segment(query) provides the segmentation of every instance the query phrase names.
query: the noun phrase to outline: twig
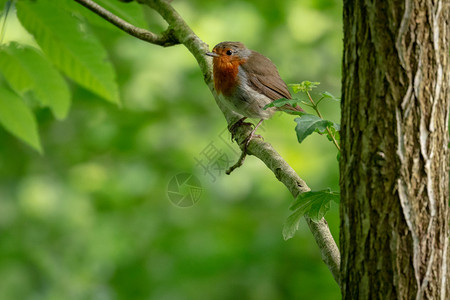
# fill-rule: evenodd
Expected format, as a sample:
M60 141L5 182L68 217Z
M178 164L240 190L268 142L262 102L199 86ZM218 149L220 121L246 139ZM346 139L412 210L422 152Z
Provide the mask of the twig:
M312 106L311 106L316 112L318 116L322 119L324 119L323 118L319 110L318 109L318 103L316 104L313 100L309 92L307 90L306 93L309 99L312 104ZM328 125L326 128L328 134L332 139L334 144L338 150L339 151L341 151L340 147L338 143L335 138L335 137L332 133Z
M238 168L243 165L244 162L247 155L247 152L243 150L242 149L241 154L237 162L232 166L225 172L228 176L229 175L237 168Z
M195 34L182 18L168 2L161 0L139 0L139 2L148 5L161 15L166 21L172 29L172 33L176 40L186 46L186 47L196 59L203 74L205 82L211 91L228 124L233 124L241 117L228 109L220 102L212 81L211 62L205 54L209 50L207 45ZM278 180L284 184L295 198L301 193L311 190L308 186L277 152L273 148L270 144L265 142L260 139L252 139L248 145L248 153L258 157L274 174ZM336 281L339 285L339 272L340 258L338 248L330 232L325 218L316 223L306 218L308 224L320 249L324 261L332 273ZM244 122L236 128L236 140L241 146L253 129L250 124ZM102 13L97 12L100 6L91 6L87 7L92 10L107 20L130 34L132 34L115 23L111 19L104 16L106 10L102 9ZM90 0L74 0L81 3L93 2Z
M154 33L150 31L135 26L129 23L105 9L93 1L91 0L74 0L100 16L107 21L121 29L127 33L142 40L158 45L166 47L175 45L180 43L174 36L171 28L168 29L160 35Z

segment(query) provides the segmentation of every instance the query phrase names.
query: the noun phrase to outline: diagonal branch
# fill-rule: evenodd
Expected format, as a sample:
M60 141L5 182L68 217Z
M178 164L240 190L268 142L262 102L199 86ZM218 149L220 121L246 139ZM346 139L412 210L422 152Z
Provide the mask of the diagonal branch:
M107 10L93 1L91 0L74 0L84 6L104 19L129 34L135 37L148 42L154 44L166 47L175 45L179 43L174 36L171 28L168 29L160 35L154 33L150 31L135 26L129 23L117 16Z
M211 71L211 60L207 59L205 53L209 51L208 45L201 40L190 28L172 6L168 2L161 0L139 0L139 2L148 5L161 15L166 21L171 29L174 40L184 45L196 59L204 77L205 82L209 88L226 119L228 124L234 124L239 119L238 115L224 107L214 89ZM278 180L284 184L295 198L301 193L311 190L298 175L276 151L270 144L259 139L252 139L248 146L248 152L261 160L274 174ZM320 249L323 261L326 263L337 283L339 284L339 277L340 257L339 250L331 234L327 223L324 218L316 223L308 218L306 220ZM85 4L93 2L90 0L74 0L86 6L110 22L132 35L136 27L127 23L130 27L126 30L105 16L105 9L101 8L101 14L96 7L101 7ZM250 133L252 129L250 124L242 123L236 130L235 139L239 145L243 146L243 142Z
M284 184L295 198L301 193L306 192L310 190L305 181L301 179L298 175L292 168L278 153L270 144L260 139L252 139L248 147L249 154L256 156L272 171L278 180ZM340 252L332 236L325 218L323 218L317 223L306 217L305 218L311 231L321 252L322 259L328 267L337 283L340 284ZM236 130L236 140L241 147L244 147L243 142L248 136L252 130L252 126L245 123Z

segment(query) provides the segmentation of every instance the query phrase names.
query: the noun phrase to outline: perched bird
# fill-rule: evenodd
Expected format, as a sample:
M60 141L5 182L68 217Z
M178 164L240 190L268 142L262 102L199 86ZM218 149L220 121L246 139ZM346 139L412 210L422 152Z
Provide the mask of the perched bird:
M220 100L231 110L243 116L236 124L240 123L246 118L259 118L260 120L247 139L245 147L247 146L262 121L269 118L274 114L276 110L291 111L303 111L300 107L288 105L279 108L271 107L265 110L263 108L268 104L275 100L282 98L291 99L290 93L285 83L281 78L275 65L268 58L257 52L246 48L245 45L239 42L231 42L227 41L218 44L213 48L212 52L207 52L206 55L213 57L213 76L215 88Z

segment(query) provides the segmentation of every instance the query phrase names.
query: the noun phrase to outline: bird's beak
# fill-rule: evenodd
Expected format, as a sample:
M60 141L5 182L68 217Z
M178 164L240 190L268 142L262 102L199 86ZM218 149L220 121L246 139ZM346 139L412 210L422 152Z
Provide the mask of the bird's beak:
M220 56L216 53L212 52L209 52L205 53L205 55L213 57L218 57Z

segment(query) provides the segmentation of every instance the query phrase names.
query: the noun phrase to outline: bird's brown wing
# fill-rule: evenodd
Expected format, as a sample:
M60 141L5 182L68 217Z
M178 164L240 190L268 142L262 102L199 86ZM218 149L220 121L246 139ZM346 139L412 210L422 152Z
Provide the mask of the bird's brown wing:
M250 87L273 100L284 98L291 99L291 96L285 83L280 76L275 65L269 59L255 51L253 51L246 62L240 66L245 70L247 74L251 74L254 76L248 76L248 83Z

